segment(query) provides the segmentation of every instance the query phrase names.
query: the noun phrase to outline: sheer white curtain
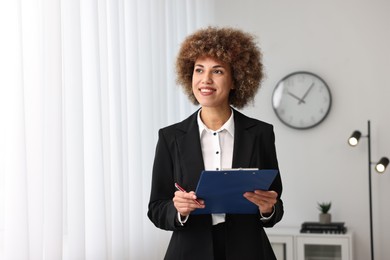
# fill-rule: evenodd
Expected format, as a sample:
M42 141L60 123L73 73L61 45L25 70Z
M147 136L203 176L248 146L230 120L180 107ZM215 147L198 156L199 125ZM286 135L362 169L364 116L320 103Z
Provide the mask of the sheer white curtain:
M0 46L0 259L92 259L162 259L171 233L156 229L147 218L146 213L150 189L151 171L158 128L182 119L195 110L175 84L174 61L179 44L186 35L197 28L207 26L212 22L213 6L210 0L13 0L0 2L1 41Z

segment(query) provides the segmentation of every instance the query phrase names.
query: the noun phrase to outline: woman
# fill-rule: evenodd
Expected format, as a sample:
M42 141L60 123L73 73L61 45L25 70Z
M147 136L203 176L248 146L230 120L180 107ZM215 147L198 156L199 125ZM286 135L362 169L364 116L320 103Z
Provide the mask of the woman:
M231 107L242 108L253 99L263 77L261 55L251 35L236 29L207 27L187 37L181 46L176 64L178 82L184 89L190 100L195 104L199 104L201 108L182 122L160 129L153 170L153 175L148 217L158 228L174 231L164 259L258 259L276 259L263 227L271 227L281 220L283 213L283 204L281 198L282 186L279 173L268 191L260 191L246 192L243 196L258 206L258 214L230 214L190 215L195 209L207 207L207 201L198 200L194 192L202 170L217 170L225 168L245 168L278 169L278 165L274 143L275 139L272 125L243 115ZM175 190L174 183L179 183L187 192Z

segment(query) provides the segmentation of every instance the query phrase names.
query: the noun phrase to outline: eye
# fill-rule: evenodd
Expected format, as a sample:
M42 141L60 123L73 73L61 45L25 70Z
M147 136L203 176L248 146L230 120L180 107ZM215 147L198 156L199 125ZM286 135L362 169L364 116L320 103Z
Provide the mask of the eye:
M216 74L223 74L223 71L218 69L213 71L215 75Z
M199 68L195 68L195 72L198 73L202 73L203 71L203 69Z

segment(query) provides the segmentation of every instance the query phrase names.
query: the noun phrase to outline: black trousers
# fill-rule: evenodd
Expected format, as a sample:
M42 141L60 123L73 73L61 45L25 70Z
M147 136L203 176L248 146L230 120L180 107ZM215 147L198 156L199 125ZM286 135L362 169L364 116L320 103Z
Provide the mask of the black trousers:
M218 224L213 226L212 231L213 238L214 256L214 260L226 260L226 224L224 223L220 223Z

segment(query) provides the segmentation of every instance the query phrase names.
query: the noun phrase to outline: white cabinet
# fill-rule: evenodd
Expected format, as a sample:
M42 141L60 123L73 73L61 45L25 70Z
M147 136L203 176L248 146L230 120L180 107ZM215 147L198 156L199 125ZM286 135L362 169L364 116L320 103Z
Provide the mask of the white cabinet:
M352 249L352 236L350 233L342 234L323 234L303 233L299 233L299 229L296 228L288 229L271 228L273 229L266 229L267 234L278 260L335 260L353 260Z
M277 260L294 260L294 236L290 235L270 235L268 236L275 254Z
M270 241L272 247L274 251L275 255L278 260L292 260L296 259L295 256L295 236L299 234L299 230L296 228L286 228L282 229L273 227L275 228L264 228Z
M297 259L312 260L352 260L352 238L351 234L301 234L296 236L296 247Z

